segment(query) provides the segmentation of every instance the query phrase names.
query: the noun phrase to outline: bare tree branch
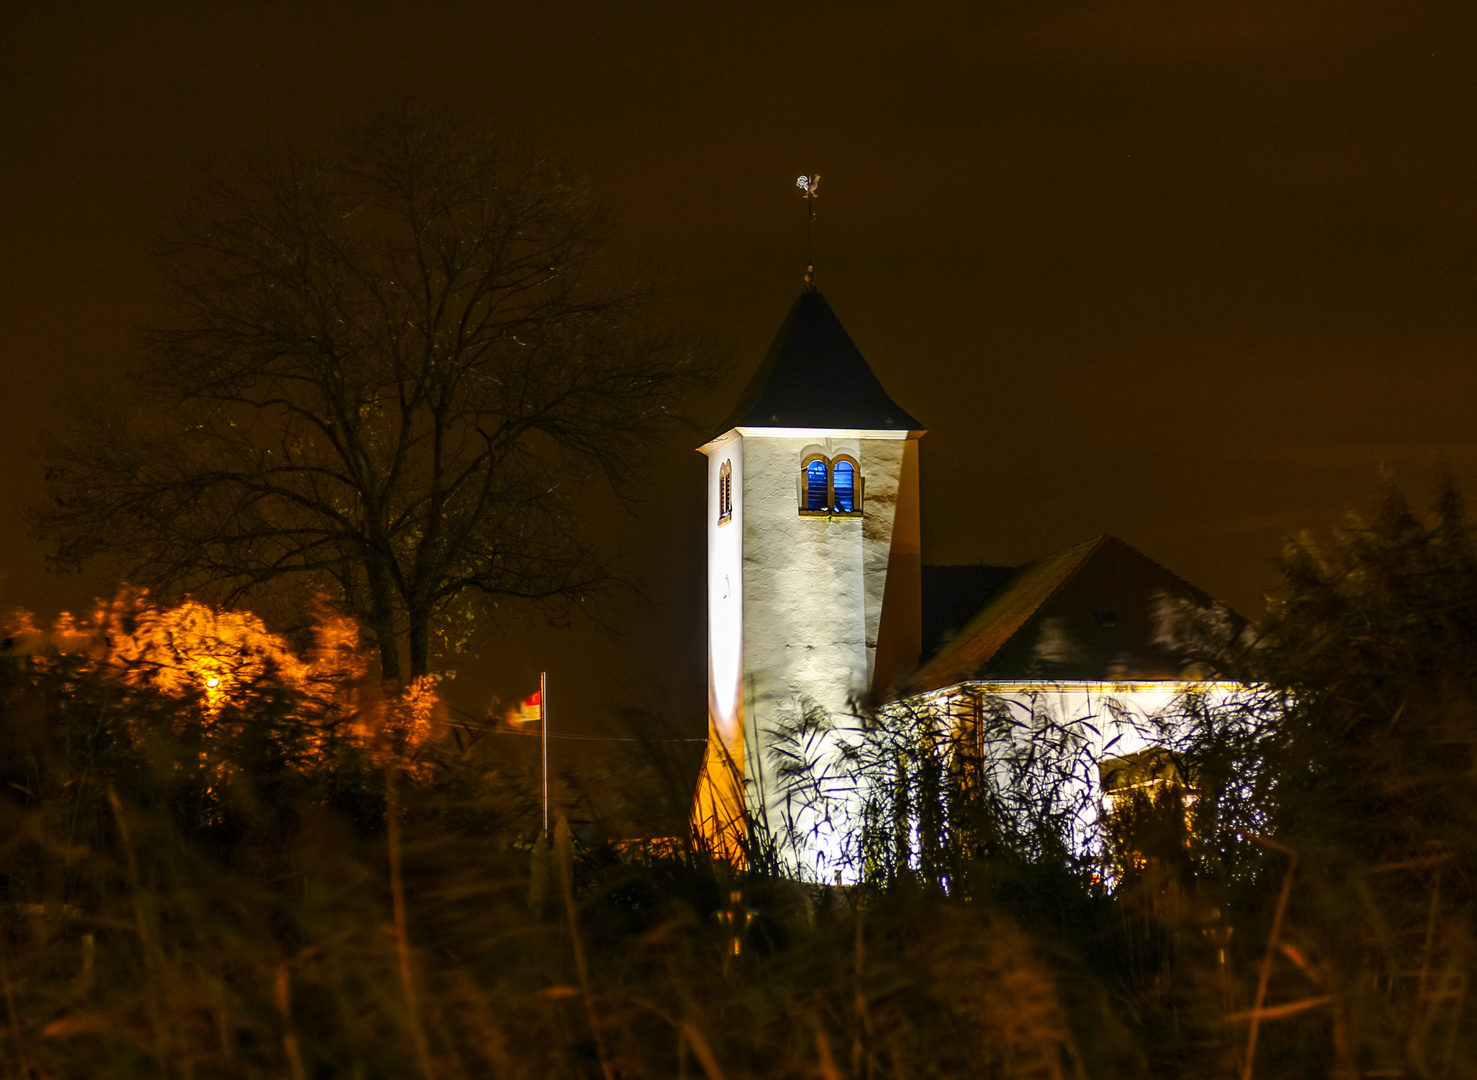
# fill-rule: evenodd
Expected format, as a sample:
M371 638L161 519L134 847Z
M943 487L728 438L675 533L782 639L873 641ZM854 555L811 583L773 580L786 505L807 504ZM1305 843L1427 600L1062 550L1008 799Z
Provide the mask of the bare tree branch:
M386 678L404 682L459 645L438 630L501 599L561 608L618 578L588 541L581 514L594 478L627 499L639 460L674 424L679 396L711 374L685 343L647 328L641 291L608 285L595 264L608 226L582 178L546 159L516 153L473 129L403 111L379 116L348 133L334 152L287 154L202 191L178 218L159 252L170 283L171 318L146 334L147 356L133 409L94 407L46 446L49 503L31 516L59 567L104 560L134 580L249 602L287 589L335 592L376 638Z

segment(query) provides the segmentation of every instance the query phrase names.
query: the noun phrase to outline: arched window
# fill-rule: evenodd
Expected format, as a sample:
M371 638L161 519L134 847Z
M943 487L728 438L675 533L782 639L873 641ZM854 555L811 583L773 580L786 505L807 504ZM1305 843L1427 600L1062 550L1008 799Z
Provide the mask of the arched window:
M827 462L821 457L809 462L805 467L805 509L824 512L829 508L828 475Z
M732 495L732 472L731 461L726 460L720 467L719 474L719 488L718 492L719 514L717 524L721 526L727 523L731 520L733 512Z
M800 482L800 514L808 516L838 517L862 517L864 486L857 461L848 455L839 455L832 459L819 454L811 454L803 461Z
M850 461L839 460L834 464L833 479L833 510L842 513L852 513L855 509L855 467Z

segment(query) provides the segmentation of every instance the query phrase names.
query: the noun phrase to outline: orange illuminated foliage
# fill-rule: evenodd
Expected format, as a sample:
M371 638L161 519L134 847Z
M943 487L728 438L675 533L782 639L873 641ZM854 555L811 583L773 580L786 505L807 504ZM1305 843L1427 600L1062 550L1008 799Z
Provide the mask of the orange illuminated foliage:
M85 657L84 666L132 687L151 687L178 699L197 699L208 731L228 707L243 708L262 690L286 689L297 703L294 709L307 728L309 756L322 758L330 729L335 729L381 764L411 765L430 738L441 705L433 677L416 678L402 695L387 694L372 675L356 622L322 603L313 615L313 645L304 657L251 611L218 608L190 598L169 607L151 600L146 589L124 587L112 600L100 601L86 618L63 612L49 631L39 628L30 612L18 611L10 616L6 630L13 652L28 654L41 664L56 656Z

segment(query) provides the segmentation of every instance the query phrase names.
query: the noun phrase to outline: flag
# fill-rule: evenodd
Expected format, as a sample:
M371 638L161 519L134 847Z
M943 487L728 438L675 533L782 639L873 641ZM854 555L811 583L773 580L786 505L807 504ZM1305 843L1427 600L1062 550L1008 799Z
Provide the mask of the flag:
M542 716L542 708L541 691L536 691L531 695L521 700L518 712L518 720L525 723L540 720Z

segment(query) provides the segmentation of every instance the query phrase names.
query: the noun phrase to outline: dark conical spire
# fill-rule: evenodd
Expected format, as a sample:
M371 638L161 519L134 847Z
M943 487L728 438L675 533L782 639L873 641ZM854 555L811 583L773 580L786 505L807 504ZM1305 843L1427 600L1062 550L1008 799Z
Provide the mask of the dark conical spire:
M809 282L789 313L739 403L721 431L739 427L792 427L922 431L923 425L894 402L882 386L819 291Z

